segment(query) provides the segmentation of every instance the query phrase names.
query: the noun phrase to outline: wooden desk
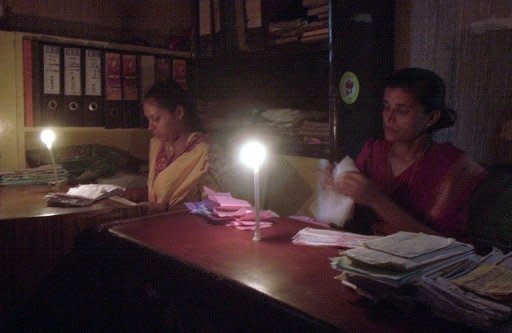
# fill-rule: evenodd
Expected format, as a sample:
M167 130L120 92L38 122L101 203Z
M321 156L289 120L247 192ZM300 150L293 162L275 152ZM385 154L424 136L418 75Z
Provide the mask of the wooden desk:
M410 317L397 311L388 311L380 307L369 307L357 294L333 278L338 272L330 268L328 257L337 256L338 250L334 248L296 246L291 243L291 236L307 225L283 218L272 228L262 230L262 241L252 242L252 232L240 231L224 226L208 224L203 218L191 215L170 215L144 218L109 228L109 232L121 246L147 255L143 258L137 258L137 265L143 265L144 275L158 275L161 282L154 285L175 286L173 293L185 290L196 307L200 304L210 309L218 316L222 307L225 322L237 320L241 326L235 326L235 330L268 331L326 331L379 332L412 331L418 324L419 318ZM439 331L440 321L421 322L422 331L429 331L430 326L436 326L431 331Z
M73 247L76 236L82 231L103 223L115 220L140 216L145 214L146 210L138 206L125 206L107 199L98 202L88 207L72 208L47 207L44 195L50 191L49 186L10 186L0 188L0 322L2 315L12 310L22 303L38 286L41 281Z

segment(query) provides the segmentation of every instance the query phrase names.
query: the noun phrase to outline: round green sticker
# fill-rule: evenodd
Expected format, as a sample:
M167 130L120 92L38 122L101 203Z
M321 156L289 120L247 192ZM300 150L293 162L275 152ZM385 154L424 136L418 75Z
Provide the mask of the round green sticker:
M358 77L354 73L349 71L350 72L345 72L342 76L340 80L339 87L339 91L342 99L344 103L348 104L352 104L358 99L360 87Z

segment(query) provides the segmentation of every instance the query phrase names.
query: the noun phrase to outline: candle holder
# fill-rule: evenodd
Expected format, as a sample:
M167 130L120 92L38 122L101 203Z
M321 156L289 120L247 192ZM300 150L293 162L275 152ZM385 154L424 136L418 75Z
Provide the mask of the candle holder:
M264 162L266 158L266 149L264 145L256 141L251 141L242 145L240 152L240 160L249 168L253 169L254 181L254 190L255 212L255 229L253 237L253 241L261 241L260 226L260 196L259 175L259 171L261 166Z
M54 180L49 182L49 184L54 191L59 191L63 184L63 182L59 182L55 160L52 148L54 142L56 138L56 135L54 131L50 129L45 129L40 133L40 138L47 148L49 152L53 172Z

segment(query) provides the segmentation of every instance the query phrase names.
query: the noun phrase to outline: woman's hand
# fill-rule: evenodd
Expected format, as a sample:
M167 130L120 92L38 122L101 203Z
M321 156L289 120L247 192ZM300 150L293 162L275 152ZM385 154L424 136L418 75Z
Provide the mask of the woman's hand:
M358 172L347 172L340 178L342 179L337 180L335 185L337 190L344 195L351 197L355 203L370 207L374 204L377 199L383 194L381 192L378 188L374 183L362 174Z
M327 166L323 167L319 170L319 182L323 189L324 188L335 188L334 180L333 175L333 168L332 164L329 163Z

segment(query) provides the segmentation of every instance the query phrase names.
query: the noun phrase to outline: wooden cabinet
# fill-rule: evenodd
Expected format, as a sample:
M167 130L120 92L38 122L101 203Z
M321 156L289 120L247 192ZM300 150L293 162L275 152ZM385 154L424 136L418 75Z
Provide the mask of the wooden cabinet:
M366 140L382 136L381 114L382 96L385 78L393 72L393 45L394 17L393 1L389 0L380 1L360 0L352 1L331 1L331 26L332 40L330 74L329 107L333 134L331 156L332 160L339 160L347 154L355 158ZM344 88L352 89L348 95ZM346 98L342 99L342 92ZM344 76L349 79L343 80ZM358 96L354 99L356 92Z

